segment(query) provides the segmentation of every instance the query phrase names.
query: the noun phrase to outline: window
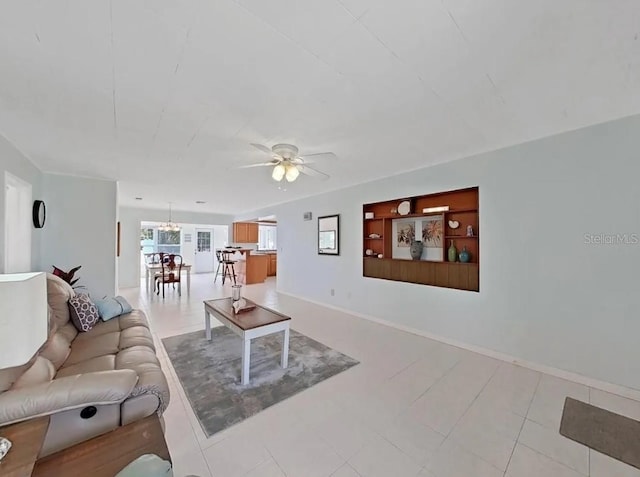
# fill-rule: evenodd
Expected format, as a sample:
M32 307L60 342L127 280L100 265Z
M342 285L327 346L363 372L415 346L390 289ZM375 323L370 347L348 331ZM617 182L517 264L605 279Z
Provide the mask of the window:
M151 228L145 228L141 229L141 239L142 241L149 240L153 240L153 229Z
M161 252L179 254L181 253L180 241L181 235L181 231L162 231L158 230L157 234L157 239L156 252Z
M267 225L259 224L258 232L259 232L258 250L277 250L277 227L274 225Z

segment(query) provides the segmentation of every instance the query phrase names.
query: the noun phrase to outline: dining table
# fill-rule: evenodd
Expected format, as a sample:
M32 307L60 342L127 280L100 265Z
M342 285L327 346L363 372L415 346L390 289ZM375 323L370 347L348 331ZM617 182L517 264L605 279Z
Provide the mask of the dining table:
M162 272L162 264L158 262L154 263L145 263L146 272L145 277L147 288L147 293L152 293L154 288L154 277L156 272ZM186 272L186 284L187 294L191 293L190 292L191 268L193 267L189 264L185 264L183 263L181 267L181 272Z

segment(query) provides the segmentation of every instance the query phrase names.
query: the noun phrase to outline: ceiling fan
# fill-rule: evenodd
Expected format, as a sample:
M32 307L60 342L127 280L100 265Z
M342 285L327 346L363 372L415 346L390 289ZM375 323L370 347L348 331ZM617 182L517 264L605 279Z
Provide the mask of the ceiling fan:
M296 146L289 144L276 144L270 149L262 144L250 144L254 147L272 157L271 161L243 166L239 168L267 167L273 166L272 177L275 181L280 181L284 178L289 182L295 181L300 173L307 175L324 179L329 179L328 175L308 165L319 159L326 158L336 158L337 156L331 152L318 153L301 156L298 154L299 150Z

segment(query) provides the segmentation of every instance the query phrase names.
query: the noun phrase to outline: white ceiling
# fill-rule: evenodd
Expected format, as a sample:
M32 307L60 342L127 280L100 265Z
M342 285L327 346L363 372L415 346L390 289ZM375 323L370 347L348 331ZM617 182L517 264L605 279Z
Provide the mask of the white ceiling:
M241 212L532 139L640 112L640 5L637 0L169 0L57 1L22 0L4 3L0 23L0 131L45 171L120 180L121 204L165 208L170 200L176 209ZM315 165L332 177L327 181L302 176L284 192L277 189L267 168L237 170L233 168L265 159L250 143L272 144L291 141L304 153L334 151L341 159Z

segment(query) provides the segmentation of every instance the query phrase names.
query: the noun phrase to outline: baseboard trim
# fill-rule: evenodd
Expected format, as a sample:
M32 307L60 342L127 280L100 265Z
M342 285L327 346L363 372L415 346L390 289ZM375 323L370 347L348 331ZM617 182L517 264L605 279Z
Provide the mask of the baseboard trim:
M500 352L479 346L452 339L400 324L330 304L318 301L293 293L277 290L278 293L302 300L356 317L405 332L427 338L469 351L543 373L627 398L640 401L640 390L635 389L616 384L603 381L576 373L534 362L525 360Z

